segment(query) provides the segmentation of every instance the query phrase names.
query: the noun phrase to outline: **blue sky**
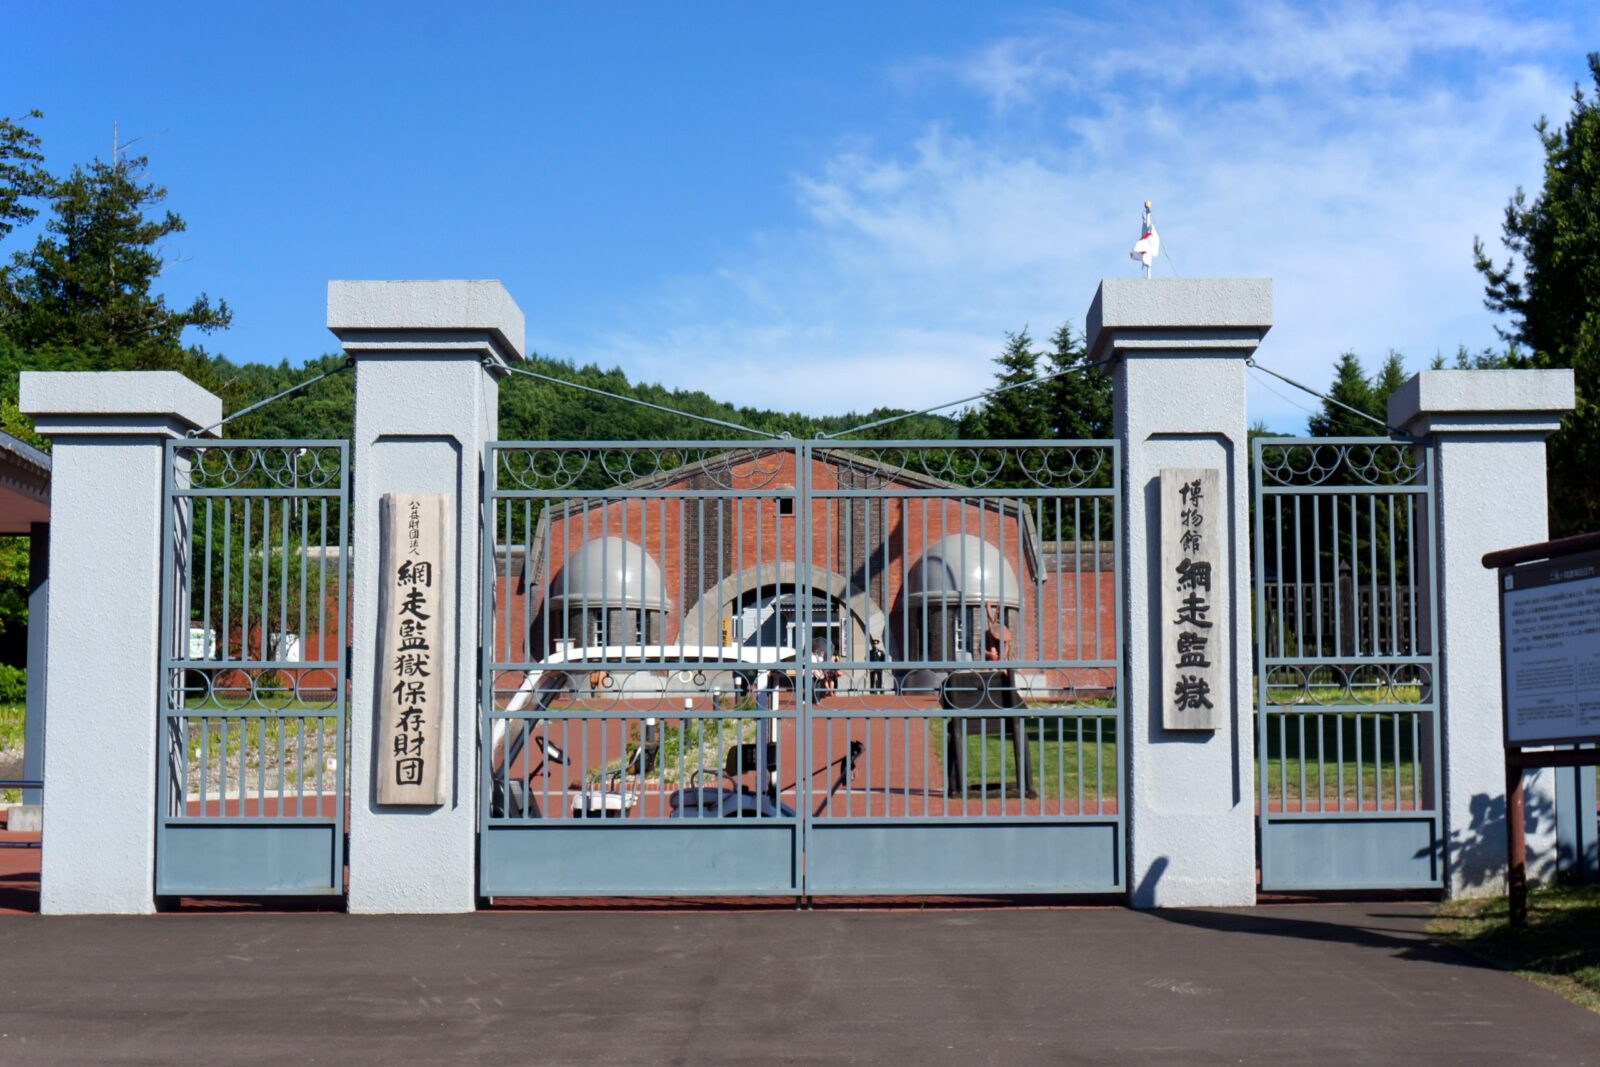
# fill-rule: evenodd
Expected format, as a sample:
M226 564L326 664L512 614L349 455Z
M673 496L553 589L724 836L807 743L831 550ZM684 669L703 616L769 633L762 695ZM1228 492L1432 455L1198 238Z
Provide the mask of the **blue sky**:
M231 302L235 326L203 343L236 359L300 361L336 347L323 327L328 278L499 277L526 311L531 348L742 402L817 412L938 403L986 386L1005 331L1028 325L1041 340L1064 321L1078 328L1100 277L1129 275L1140 200L1151 198L1170 257L1157 274L1273 276L1277 322L1259 357L1278 370L1323 385L1338 352L1352 348L1373 364L1394 347L1418 369L1437 351L1495 342L1470 259L1473 234L1493 240L1512 189L1538 185L1542 155L1530 127L1540 113L1563 117L1586 50L1600 45L1600 9L1591 4L1048 5L992 3L96 4L8 3L11 46L0 70L0 114L44 110L39 128L52 166L110 153L112 122L144 152L190 231L171 241L163 286L176 302L203 290ZM1251 414L1282 430L1299 429L1306 397L1253 381Z

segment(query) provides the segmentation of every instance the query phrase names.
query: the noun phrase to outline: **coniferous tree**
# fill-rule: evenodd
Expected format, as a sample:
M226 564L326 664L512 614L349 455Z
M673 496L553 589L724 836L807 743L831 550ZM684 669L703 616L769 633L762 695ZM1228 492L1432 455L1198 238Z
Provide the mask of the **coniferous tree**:
M1339 357L1329 395L1341 403L1359 411L1375 414L1376 401L1373 383L1369 381L1360 359L1355 353L1346 351ZM1314 436L1369 436L1378 431L1378 427L1343 407L1325 400L1321 412L1308 419L1310 433Z
M1033 350L1032 338L1025 327L1017 333L1007 333L1005 349L993 361L997 367L994 388L1007 390L985 399L978 422L981 436L991 439L1032 439L1046 437L1049 432L1046 386L1022 384L1039 377L1039 354Z
M48 195L51 187L50 177L44 169L39 136L19 122L0 116L0 239L6 238L18 225L24 225L37 216L38 209L33 203ZM26 113L23 121L42 118L42 112L35 110ZM0 276L5 272L0 266Z
M1112 431L1112 383L1109 375L1088 363L1088 356L1082 338L1075 335L1069 325L1063 324L1052 337L1052 348L1047 354L1046 373L1060 375L1044 385L1048 404L1049 431L1057 440L1084 440L1109 438Z
M1561 429L1549 440L1550 518L1553 536L1600 530L1600 371L1600 243L1600 105L1575 86L1573 110L1563 128L1553 129L1544 117L1535 126L1546 153L1543 187L1531 201L1519 187L1507 206L1500 236L1509 256L1504 265L1496 265L1478 240L1474 245L1475 265L1485 281L1485 306L1509 317L1509 328L1499 331L1514 347L1509 359L1513 366L1573 369L1577 396L1575 410L1563 418ZM1596 89L1600 92L1600 53L1588 54L1588 68Z
M151 214L166 198L166 189L142 179L148 160L137 157L74 167L69 177L50 183L51 219L32 249L14 255L13 268L0 291L0 326L25 350L64 348L96 353L103 367L115 369L198 369L194 353L185 353L181 335L188 326L209 332L228 326L232 316L224 300L214 303L202 293L185 308L173 310L153 288L164 265L160 243L187 228L181 217L168 210L157 217Z

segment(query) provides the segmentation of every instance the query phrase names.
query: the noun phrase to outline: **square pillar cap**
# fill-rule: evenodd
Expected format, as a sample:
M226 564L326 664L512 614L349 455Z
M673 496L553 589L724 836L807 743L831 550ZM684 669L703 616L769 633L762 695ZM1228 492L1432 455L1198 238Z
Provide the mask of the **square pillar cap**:
M175 371L24 372L20 375L19 410L34 417L37 431L47 436L105 436L148 435L179 438L192 431L214 426L224 418L220 398ZM204 436L217 437L215 430Z
M1561 415L1573 409L1575 402L1574 373L1569 369L1534 370L1496 369L1492 370L1431 370L1416 373L1389 397L1387 409L1389 424L1415 436L1439 432L1516 432L1548 434L1558 429Z
M329 280L326 324L352 355L386 351L439 351L487 349L502 362L521 361L525 351L525 319L522 311L499 280Z
M1119 355L1141 349L1155 355L1228 354L1247 359L1272 325L1272 283L1270 278L1131 278L1102 280L1086 317L1085 339L1090 361L1105 362Z

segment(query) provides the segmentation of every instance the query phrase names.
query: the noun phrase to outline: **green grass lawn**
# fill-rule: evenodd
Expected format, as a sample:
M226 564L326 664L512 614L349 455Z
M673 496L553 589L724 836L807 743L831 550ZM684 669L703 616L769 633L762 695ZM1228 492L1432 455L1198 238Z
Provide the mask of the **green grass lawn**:
M1405 715L1341 713L1304 714L1274 711L1268 719L1266 738L1268 802L1282 802L1287 810L1298 810L1302 795L1313 810L1320 794L1327 808L1336 810L1342 793L1346 808L1382 800L1385 809L1392 807L1396 787L1405 804L1418 800L1416 791L1418 766L1416 751L1421 739L1413 736L1411 717ZM1424 808L1430 798L1421 797Z
M24 705L20 703L2 703L0 707L0 751L21 748L24 734ZM0 803L19 803L22 795L19 790L0 789Z
M1103 801L1115 801L1119 771L1119 749L1115 717L1071 717L1024 718L1025 743L1037 798L1076 802L1081 784L1085 807L1092 807L1096 797ZM965 735L969 796L981 795L978 783L985 780L998 790L1003 781L1012 791L1019 779L1016 750L1009 718L1004 739L998 733ZM928 737L931 764L938 767L946 757L946 718L928 719Z
M20 703L10 704L0 704L0 749L17 748L22 746L24 730L24 705Z
M1539 888L1529 893L1529 924L1525 930L1512 930L1508 918L1508 899L1503 895L1486 899L1446 901L1428 927L1429 933L1441 941L1458 946L1496 966L1514 972L1590 1010L1600 1012L1600 886Z

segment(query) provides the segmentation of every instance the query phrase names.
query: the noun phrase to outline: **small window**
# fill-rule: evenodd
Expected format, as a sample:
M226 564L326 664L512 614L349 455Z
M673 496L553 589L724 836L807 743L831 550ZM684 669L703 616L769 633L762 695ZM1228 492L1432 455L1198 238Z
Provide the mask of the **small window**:
M778 498L778 512L780 516L792 516L794 513L794 508L795 502L793 497L785 497Z

